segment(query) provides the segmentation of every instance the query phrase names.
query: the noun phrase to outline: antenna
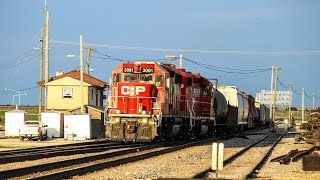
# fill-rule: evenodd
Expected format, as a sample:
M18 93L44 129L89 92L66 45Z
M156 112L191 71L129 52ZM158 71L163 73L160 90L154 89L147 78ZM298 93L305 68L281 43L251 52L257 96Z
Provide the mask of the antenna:
M173 64L173 59L174 61L175 57L176 56L170 55L165 56L169 59L169 64Z

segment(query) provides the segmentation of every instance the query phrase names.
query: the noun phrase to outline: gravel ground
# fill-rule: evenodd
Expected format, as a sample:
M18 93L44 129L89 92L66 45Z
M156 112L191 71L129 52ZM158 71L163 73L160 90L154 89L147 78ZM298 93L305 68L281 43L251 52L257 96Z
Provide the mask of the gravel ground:
M81 176L74 177L74 179L146 179L169 178L188 178L192 177L198 173L210 167L211 163L211 152L212 144L197 146L160 156L116 167L107 169ZM224 158L228 158L239 150L257 140L257 139L261 139L265 135L249 135L247 139L239 138L235 138L228 140L222 141L225 145Z
M270 148L270 146L274 143L272 142L271 142L267 144L268 145L260 143L250 149L230 164L224 167L222 171L219 171L219 176L217 177L224 179L244 179L243 177L260 161L264 154L266 154ZM213 179L217 176L216 175L215 173L210 173L208 177L209 179Z
M211 144L206 145L197 146L153 158L127 164L112 168L110 168L80 176L73 177L75 179L145 179L168 178L191 178L196 174L210 167L211 163ZM308 144L294 144L294 138L292 135L291 137L287 137L280 141L271 155L268 161L258 174L259 179L320 179L320 172L310 171L312 172L302 171L302 161L292 162L287 165L281 164L274 162L268 162L273 158L288 153L290 150L297 149L301 150L308 149L312 146ZM21 142L17 139L0 139L0 150L5 150L18 148L22 148L69 143L75 143L75 141L54 140L38 142L39 141L27 141ZM248 139L241 138L237 138L221 141L225 144L224 159L226 159L240 150L253 142L263 138L265 134L259 135L247 135ZM25 164L33 165L37 163L44 163L53 161L66 159L65 155L60 157L50 158L42 160L28 161L20 163L12 163L0 166L0 170L11 168ZM84 155L67 156L67 158L76 158ZM283 129L277 129L277 132L281 132ZM268 130L264 130L263 132L268 132ZM255 159L258 157L253 157L251 158ZM3 167L7 165L9 167Z
M269 158L268 161L260 171L258 175L258 179L309 179L307 180L314 179L320 179L320 171L303 171L302 168L302 159L296 162L291 162L287 165L285 164L281 164L277 162L270 162L270 160L276 157L287 154L289 151L297 149L300 150L304 150L309 149L313 146L312 145L305 143L298 144L294 144L294 137L290 136L292 137L283 138L278 144Z
M27 167L39 164L45 164L49 163L54 162L65 160L75 159L89 156L94 155L102 154L106 152L100 152L98 153L94 153L82 154L66 156L60 156L48 158L46 158L35 160L26 161L20 162L16 162L4 164L1 164L0 169L0 171L2 171L17 168ZM112 152L117 150L110 150L107 152Z

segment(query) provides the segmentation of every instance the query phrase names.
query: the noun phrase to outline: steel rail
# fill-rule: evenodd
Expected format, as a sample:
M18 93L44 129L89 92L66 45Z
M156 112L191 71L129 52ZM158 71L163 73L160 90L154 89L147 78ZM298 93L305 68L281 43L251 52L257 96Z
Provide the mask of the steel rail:
M261 159L254 167L255 168L252 168L250 172L243 177L246 179L248 179L253 178L256 173L257 170L261 169L261 168L271 154L274 148L282 138L284 134L281 134L273 144L268 151Z
M55 148L70 147L79 146L88 145L97 144L108 143L112 143L112 142L105 140L101 141L99 141L83 142L70 144L58 145L45 146L41 147L30 148L22 149L10 150L4 151L0 151L0 156L14 154L30 152L35 152L35 151L48 149Z
M29 179L33 179L39 180L56 179L62 179L69 178L76 175L82 175L91 172L107 168L114 167L120 165L137 161L169 153L176 151L194 146L211 142L216 139L215 138L211 138L211 139L204 140L200 140L196 142L191 142L184 144L180 145L176 145L172 147L167 147L166 149L158 150L152 152L144 153L146 154L135 155L128 157L123 158L116 160L103 162L91 165L69 169L70 170L65 170L58 172L32 178Z
M4 179L22 176L22 175L26 175L39 172L48 171L54 169L70 166L77 164L86 163L92 161L103 159L126 154L129 153L137 152L137 149L145 149L142 147L134 147L136 148L132 148L125 150L121 150L114 152L107 152L102 154L83 157L75 159L71 159L59 161L43 164L34 165L32 166L19 168L0 171L0 179Z
M135 156L122 158L118 160L105 162L105 163L86 166L83 168L78 168L71 170L66 170L56 173L35 177L33 178L44 179L59 179L75 175L79 175L87 173L93 171L112 166L143 159L162 154L171 152L196 145L211 142L216 138L211 138L206 140L202 140L195 142L185 141L187 142L179 142L183 144L182 145L176 142L164 143L152 145L142 145L139 147L132 148L124 150L120 150L115 152L107 152L102 154L96 155L61 161L21 168L7 170L5 171L0 171L0 179L19 177L39 172L43 172L55 169L64 168L65 170L67 166L79 165L98 160L106 159L118 156L126 155L153 149L158 148L165 147L166 149L153 152L147 154L149 155L137 155Z
M102 144L91 147L89 147L83 146L85 147L78 146L74 148L70 149L62 148L64 149L54 149L43 151L34 152L11 155L0 157L0 164L16 162L29 160L33 160L46 158L59 156L63 156L79 154L94 153L101 152L113 149L129 147L133 147L138 145L140 144L119 144L115 145L109 144Z
M259 143L263 141L269 136L270 136L270 134L269 132L266 136L256 142L255 142L248 146L244 148L235 154L231 156L225 160L223 162L223 166L225 166L231 163L236 159L239 157L254 146ZM210 166L209 168L193 176L193 178L205 178L209 172L212 172L212 170Z

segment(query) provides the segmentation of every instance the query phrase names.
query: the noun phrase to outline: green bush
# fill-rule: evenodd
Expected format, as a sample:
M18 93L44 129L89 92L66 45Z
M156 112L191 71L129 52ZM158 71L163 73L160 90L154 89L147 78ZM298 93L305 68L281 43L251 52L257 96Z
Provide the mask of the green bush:
M0 125L3 126L5 122L5 111L1 110L0 111Z

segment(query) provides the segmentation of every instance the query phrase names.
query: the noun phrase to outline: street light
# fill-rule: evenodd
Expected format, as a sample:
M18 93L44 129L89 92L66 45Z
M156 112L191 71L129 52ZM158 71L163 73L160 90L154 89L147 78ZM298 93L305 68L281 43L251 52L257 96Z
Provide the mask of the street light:
M27 93L20 93L22 92L17 90L6 88L4 89L7 91L11 91L19 93L17 95L13 95L12 100L12 105L14 105L14 100L15 98L13 97L18 96L19 97L19 101L18 105L20 106L21 99L20 96L23 95L27 95Z

